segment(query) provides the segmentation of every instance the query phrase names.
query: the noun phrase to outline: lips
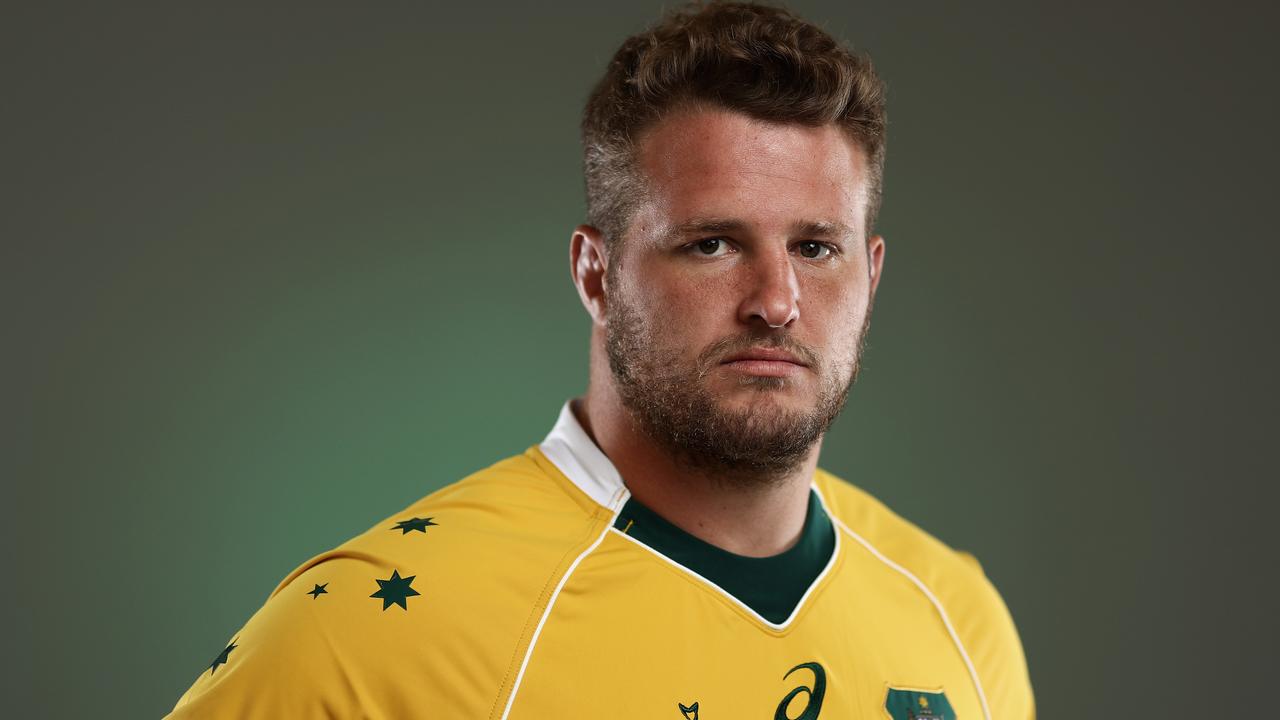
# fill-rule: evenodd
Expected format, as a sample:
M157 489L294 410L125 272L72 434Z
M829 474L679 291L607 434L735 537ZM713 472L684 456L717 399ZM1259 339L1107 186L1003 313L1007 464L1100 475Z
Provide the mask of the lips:
M809 365L790 353L776 348L754 348L730 355L723 360L721 364L756 361L769 362L785 362L804 367Z

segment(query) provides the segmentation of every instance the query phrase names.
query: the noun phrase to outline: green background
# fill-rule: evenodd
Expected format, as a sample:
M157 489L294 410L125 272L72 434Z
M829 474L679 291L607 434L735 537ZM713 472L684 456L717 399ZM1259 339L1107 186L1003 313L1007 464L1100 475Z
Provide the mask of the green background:
M15 717L157 717L165 713L290 569L442 485L541 440L565 398L584 390L588 325L566 272L569 231L583 216L576 123L587 92L620 39L657 17L659 3L507 3L474 5L314 3L266 8L179 5L10 8L2 25L3 359L4 694ZM1248 698L1275 678L1275 323L1275 14L1243 4L813 2L792 7L872 54L888 85L890 127L883 217L888 254L862 377L825 447L822 463L952 545L975 552L1003 594L1021 630L1042 717L1213 717L1225 710L1275 711Z

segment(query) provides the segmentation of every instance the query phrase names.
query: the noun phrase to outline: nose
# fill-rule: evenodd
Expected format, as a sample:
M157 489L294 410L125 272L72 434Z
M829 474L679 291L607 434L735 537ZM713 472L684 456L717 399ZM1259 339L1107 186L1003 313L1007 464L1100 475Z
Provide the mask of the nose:
M746 281L748 289L739 310L739 321L749 325L762 321L771 328L782 328L798 320L800 289L794 266L788 253L783 249L758 256L748 265Z

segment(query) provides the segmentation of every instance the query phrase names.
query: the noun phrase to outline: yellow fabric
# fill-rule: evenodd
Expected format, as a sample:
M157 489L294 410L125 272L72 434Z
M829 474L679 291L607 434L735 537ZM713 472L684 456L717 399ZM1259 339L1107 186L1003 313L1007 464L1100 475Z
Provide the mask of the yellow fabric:
M524 718L773 718L786 697L786 718L886 718L885 700L890 687L944 693L959 719L983 718L982 702L960 649L972 660L994 719L1029 720L1035 711L1020 643L1005 605L974 562L953 551L849 484L819 470L814 481L837 527L838 544L831 563L785 627L772 626L721 591L610 526L621 499L608 508L593 501L534 447L428 496L332 551L313 557L283 580L260 610L229 640L224 662L201 673L169 718L367 717ZM420 594L403 597L404 606L373 596L394 572ZM431 517L424 531L396 529L399 522ZM944 609L958 640L957 645L926 589Z

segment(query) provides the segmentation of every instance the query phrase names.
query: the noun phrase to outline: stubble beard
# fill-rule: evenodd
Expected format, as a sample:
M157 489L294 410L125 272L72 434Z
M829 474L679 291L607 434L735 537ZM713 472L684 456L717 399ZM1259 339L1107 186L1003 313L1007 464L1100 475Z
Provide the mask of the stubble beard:
M610 300L605 344L610 367L621 400L639 429L674 456L678 464L722 482L742 488L758 488L775 484L798 469L841 411L858 374L871 316L870 304L855 343L856 349L847 382L827 370L827 361L783 334L746 334L714 343L699 355L693 367L681 367L654 341L654 330L636 310L616 294ZM742 376L738 384L755 396L741 409L727 408L706 384L706 377L727 353L750 347L780 347L801 356L820 377L819 396L810 411L785 411L772 395L790 381L786 378Z

